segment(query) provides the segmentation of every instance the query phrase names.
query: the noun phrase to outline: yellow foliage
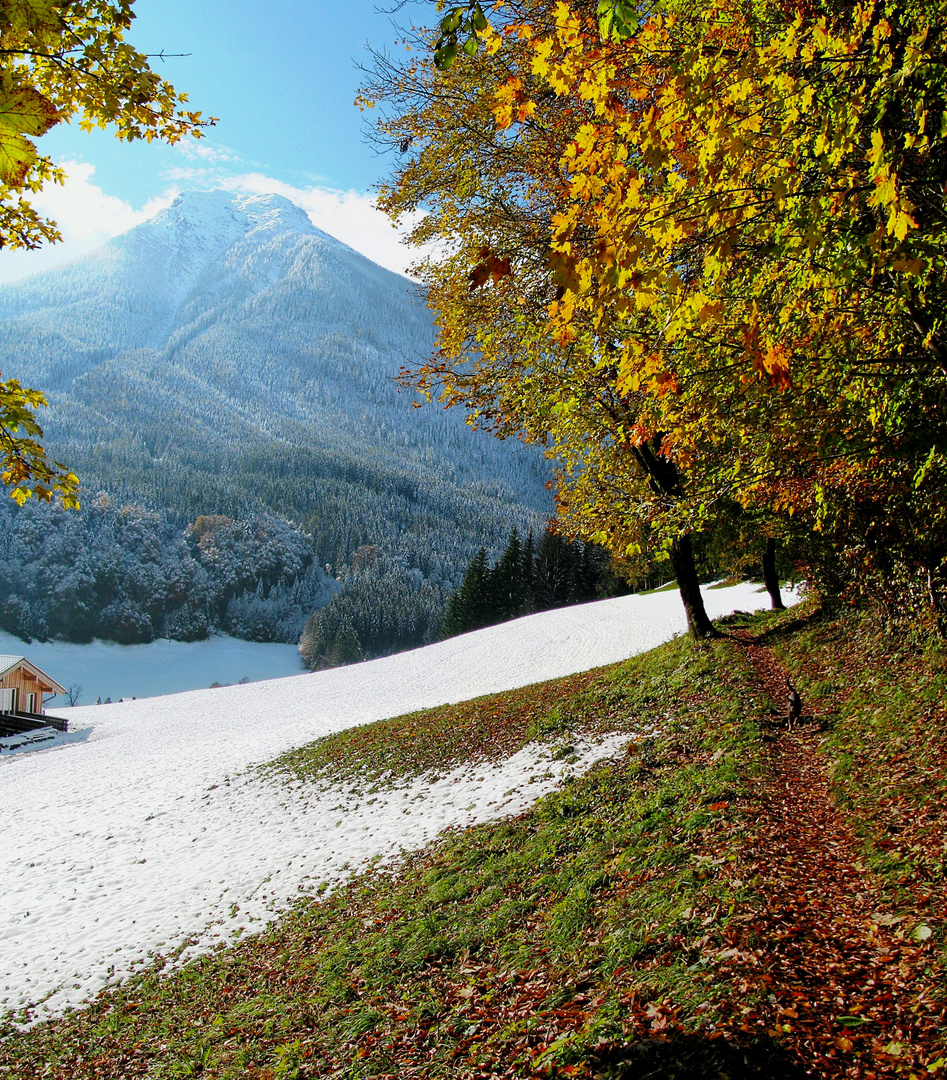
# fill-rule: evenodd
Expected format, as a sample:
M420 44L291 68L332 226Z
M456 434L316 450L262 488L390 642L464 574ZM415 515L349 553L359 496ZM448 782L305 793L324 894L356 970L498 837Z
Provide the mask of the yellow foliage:
M879 0L838 14L828 3L806 8L703 0L648 19L630 36L601 38L588 5L549 0L509 0L497 53L475 58L464 73L437 74L427 109L414 116L426 148L387 201L400 212L424 210L428 224L416 231L418 241L444 240L450 254L427 261L424 281L439 316L441 355L419 377L447 382L458 399L503 432L536 440L563 463L560 484L571 516L610 536L623 535L616 515L636 515L662 539L706 524L723 502L778 519L824 524L850 504L857 475L859 496L894 506L934 438L947 439L935 402L942 401L947 235L942 164L947 152L947 106L937 72L947 41L947 0ZM511 260L511 289L479 289L472 299L461 286L485 243ZM674 494L656 493L636 451L648 446L675 465L680 483ZM476 190L458 196L451 181L465 155L475 159Z

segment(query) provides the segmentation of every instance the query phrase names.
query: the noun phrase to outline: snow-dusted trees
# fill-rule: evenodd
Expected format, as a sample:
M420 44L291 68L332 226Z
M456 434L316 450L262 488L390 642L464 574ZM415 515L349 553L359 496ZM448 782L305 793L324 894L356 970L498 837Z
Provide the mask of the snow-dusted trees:
M308 538L289 523L264 513L242 521L220 516L202 516L184 530L164 516L133 506L117 506L105 495L87 499L82 511L69 513L43 504L27 504L22 510L0 503L0 626L21 637L87 641L94 637L125 643L146 642L160 635L186 641L201 638L217 628L253 640L295 642L310 612L331 597L332 585L314 560Z
M316 563L340 579L348 578L353 555L362 546L379 545L388 558L382 588L399 603L370 598L371 574L346 583L347 604L381 605L396 621L382 633L359 627L360 650L371 640L418 640L400 627L429 621L433 596L455 589L479 543L496 558L514 522L537 531L552 510L546 463L537 449L501 443L472 431L458 414L442 410L417 410L395 382L399 368L428 353L434 337L430 314L413 285L314 231L305 214L281 198L186 192L154 220L110 242L105 254L0 290L0 350L22 378L49 388L52 404L45 434L51 451L71 463L88 489L106 488L117 502L158 509L180 534L187 523L224 516L242 524L262 513L289 518L308 535ZM207 603L166 605L148 614L153 630L191 638L219 625L247 637L286 637L325 601L268 568L265 543L256 552L260 568L247 562L239 528L217 527L207 537L191 535L184 548L206 574ZM95 595L84 585L74 595Z
M355 552L340 591L327 606L314 613L306 624L299 646L303 661L312 671L394 653L427 644L438 638L445 597L439 587L424 579L418 570L411 571L402 559L390 559L375 545L366 545Z
M0 247L32 249L61 238L55 222L39 215L28 199L48 182L62 183L66 176L32 141L60 122L78 118L80 128L108 127L123 141L158 138L173 144L186 135L202 136L202 128L214 122L184 107L188 99L150 68L149 57L123 39L134 18L133 0L72 0L68 3L31 0L4 0L0 14ZM34 409L48 405L44 394L10 378L0 380L0 481L19 504L32 497L47 501L56 492L66 505L75 506L78 479L66 466L47 457Z

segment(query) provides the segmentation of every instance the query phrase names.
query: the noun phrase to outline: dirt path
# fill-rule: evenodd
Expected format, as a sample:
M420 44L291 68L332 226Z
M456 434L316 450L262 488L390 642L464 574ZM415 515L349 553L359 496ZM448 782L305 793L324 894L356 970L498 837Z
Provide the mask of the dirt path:
M748 917L744 945L763 964L737 963L729 971L749 987L768 984L771 1010L761 1021L769 1032L787 1040L808 1073L826 1077L940 1076L943 1071L927 1072L924 1048L943 1019L918 991L929 948L913 939L914 920L885 910L861 860L860 845L831 798L818 727L811 723L780 733L772 745L772 774L761 787L756 805L755 841L748 862L737 869L765 899L759 910ZM747 656L779 712L788 713L786 675L769 647L744 639Z

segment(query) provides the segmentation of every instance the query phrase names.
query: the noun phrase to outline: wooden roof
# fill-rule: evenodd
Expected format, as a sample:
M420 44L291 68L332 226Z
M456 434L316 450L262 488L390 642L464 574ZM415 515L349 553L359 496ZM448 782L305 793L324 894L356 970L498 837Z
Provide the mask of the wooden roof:
M7 654L0 654L0 678L21 665L29 671L40 681L58 694L66 694L66 689L59 684L46 673L30 662L26 657Z

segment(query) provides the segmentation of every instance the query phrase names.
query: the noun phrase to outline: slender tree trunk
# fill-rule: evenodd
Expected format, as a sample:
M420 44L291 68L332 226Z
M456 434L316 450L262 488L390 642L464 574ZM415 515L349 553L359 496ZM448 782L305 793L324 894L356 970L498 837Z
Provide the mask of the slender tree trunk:
M696 639L702 639L719 635L706 612L699 584L690 535L686 534L674 542L671 551L671 562L685 609L690 635ZM657 432L650 441L636 448L635 452L652 489L656 493L676 499L684 498L684 487L683 480L675 462L661 453L663 435Z
M776 541L772 538L766 538L762 559L763 580L770 597L772 610L784 610L785 606L781 598L778 576L776 570Z
M937 583L934 571L928 565L927 570L927 583L930 602L933 610L939 635L943 638L947 638L947 605L945 605L942 593Z
M719 636L706 612L699 584L690 536L686 534L673 543L671 554L671 561L687 617L689 632L696 639Z

